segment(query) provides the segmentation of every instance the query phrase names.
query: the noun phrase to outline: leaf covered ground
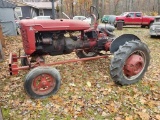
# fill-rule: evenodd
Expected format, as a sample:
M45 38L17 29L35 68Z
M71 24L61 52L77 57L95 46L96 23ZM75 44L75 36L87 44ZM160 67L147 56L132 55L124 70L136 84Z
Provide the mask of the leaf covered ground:
M72 63L54 66L60 72L62 79L61 87L58 92L54 95L50 97L43 99L36 100L29 97L24 90L23 86L24 78L28 71L20 71L18 75L14 76L10 76L8 70L8 58L10 52L18 53L19 49L22 49L21 36L13 37L5 37L6 44L6 48L4 50L5 56L5 60L0 63L0 104L3 114L4 120L160 120L160 38L150 38L148 29L144 28L134 27L136 28L125 28L121 31L115 30L114 34L118 36L125 33L136 34L141 40L147 44L151 52L151 60L149 68L144 77L141 81L135 84L127 86L119 86L114 83L110 77L109 72L110 58L102 59L83 62ZM52 57L47 57L47 62L63 60L66 60L70 58L76 58L76 56L73 52L72 54Z

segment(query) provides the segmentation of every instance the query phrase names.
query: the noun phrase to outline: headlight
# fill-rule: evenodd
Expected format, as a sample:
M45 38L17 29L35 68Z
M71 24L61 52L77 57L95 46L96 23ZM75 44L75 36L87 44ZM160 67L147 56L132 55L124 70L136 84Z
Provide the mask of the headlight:
M151 26L150 29L151 30L155 31L153 30L155 30L155 26Z

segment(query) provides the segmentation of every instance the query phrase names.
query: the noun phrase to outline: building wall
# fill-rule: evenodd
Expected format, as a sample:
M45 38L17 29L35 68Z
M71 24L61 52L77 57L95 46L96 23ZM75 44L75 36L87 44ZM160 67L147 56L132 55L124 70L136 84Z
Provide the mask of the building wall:
M19 6L17 7L21 7L22 15L22 17L18 17L21 19L32 18L36 16L39 16L39 12L40 10L36 8L34 8L30 6ZM42 15L47 16L51 16L52 14L52 9L43 9L43 13L45 13ZM55 17L56 15L56 10L55 12Z
M4 35L8 36L17 35L16 29L16 25L14 16L14 12L13 8L0 8L0 24L2 27L3 35Z
M43 10L44 12L44 16L51 16L52 14L52 10L50 9L45 9Z
M29 6L20 6L22 10L22 17L20 17L20 19L24 19L29 17L30 19L31 17L31 7Z

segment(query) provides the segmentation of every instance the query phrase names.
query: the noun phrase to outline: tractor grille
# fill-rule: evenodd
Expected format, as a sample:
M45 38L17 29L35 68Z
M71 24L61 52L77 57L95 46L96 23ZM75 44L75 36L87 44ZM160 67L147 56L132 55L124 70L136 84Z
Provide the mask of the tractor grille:
M21 28L21 32L23 45L24 50L27 51L29 48L29 43L27 35L27 31L26 30Z
M155 30L156 32L160 32L160 28L156 28Z

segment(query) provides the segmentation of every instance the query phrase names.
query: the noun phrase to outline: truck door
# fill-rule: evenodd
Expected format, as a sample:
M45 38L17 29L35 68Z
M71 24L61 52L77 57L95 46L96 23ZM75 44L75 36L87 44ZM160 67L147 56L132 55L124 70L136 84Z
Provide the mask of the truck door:
M142 21L142 13L135 13L135 16L134 21L136 25L141 25Z
M134 13L130 13L126 15L125 22L126 25L133 25L134 23Z

